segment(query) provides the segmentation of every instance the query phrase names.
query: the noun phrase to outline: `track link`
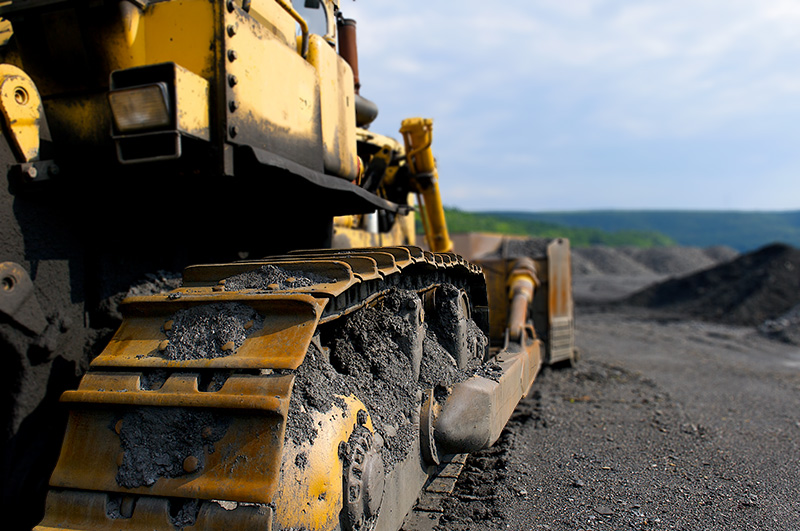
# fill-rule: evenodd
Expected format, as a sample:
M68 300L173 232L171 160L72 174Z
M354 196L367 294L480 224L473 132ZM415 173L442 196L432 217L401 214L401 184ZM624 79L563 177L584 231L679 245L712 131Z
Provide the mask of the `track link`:
M37 529L272 529L294 373L303 362L319 328L376 302L396 287L423 294L442 284L454 285L469 296L474 320L486 327L487 300L481 269L452 254L432 254L412 246L338 251L307 251L263 260L188 267L181 288L164 295L128 298L122 303L123 323L105 350L91 364L78 389L64 394L61 400L70 406L70 418L59 462L52 477L45 518ZM273 278L267 274L273 265L283 275Z

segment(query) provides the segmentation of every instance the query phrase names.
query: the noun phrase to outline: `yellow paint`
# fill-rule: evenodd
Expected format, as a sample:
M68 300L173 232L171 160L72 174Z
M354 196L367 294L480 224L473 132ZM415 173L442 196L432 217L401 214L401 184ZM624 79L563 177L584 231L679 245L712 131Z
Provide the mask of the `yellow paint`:
M215 3L207 0L175 0L150 4L145 11L126 0L120 2L120 16L118 25L101 28L97 28L98 38L96 45L105 53L108 71L165 62L174 62L194 73L210 80L213 76L216 44L214 30L216 24Z
M177 104L177 126L179 130L195 137L205 140L210 140L209 111L209 81L187 70L180 66L176 65L175 72L175 88Z
M314 144L320 133L317 113L319 109L319 88L316 70L307 62L268 29L236 12L230 13L225 10L225 25L237 28L235 36L226 38L226 50L235 50L239 57L235 61L226 63L227 73L236 77L237 83L228 90L228 99L238 101L240 109L228 115L228 124L248 128L257 127L262 136L275 138L290 137L302 148L304 139L309 146ZM265 145L256 147L268 148L265 137Z
M14 65L2 64L0 68L0 107L4 121L9 132L11 142L20 161L27 162L37 160L39 155L40 123L42 117L42 102L37 89L30 77Z
M249 15L271 32L288 46L295 46L295 29L296 21L274 0L251 0ZM236 4L241 8L242 0L235 0Z
M376 233L370 233L360 226L360 216L347 216L340 218L334 218L334 230L332 248L354 248L411 245L415 245L414 224L414 214L411 212L405 215L398 215L392 227L388 232Z
M142 12L138 6L126 0L119 1L120 16L123 26L123 30L125 37L125 41L129 47L133 46L138 35L139 25Z
M308 60L316 69L320 85L320 105L324 164L327 172L352 180L358 178L358 166L356 148L356 135L354 99L354 85L352 69L320 35L310 35Z
M145 52L146 64L155 64L163 62L172 61L201 76L211 78L214 71L215 26L214 3L204 0L175 0L152 4L145 12Z
M343 468L339 455L339 443L348 440L356 425L357 411L367 409L362 402L352 395L342 398L346 404L343 410L335 405L326 413L312 412L311 416L318 433L313 444L306 442L298 447L288 437L284 445L280 484L275 499L275 522L278 528L305 528L311 531L326 531L336 529L343 498L342 488ZM303 453L307 459L304 467L297 466L296 457ZM365 426L371 431L375 430L369 417Z
M438 174L431 146L432 142L432 120L420 118L411 118L403 121L400 131L404 138L406 149L406 155L413 183L420 198L421 211L423 224L430 249L434 252L450 252L453 248L453 244L449 237L440 193L438 185Z

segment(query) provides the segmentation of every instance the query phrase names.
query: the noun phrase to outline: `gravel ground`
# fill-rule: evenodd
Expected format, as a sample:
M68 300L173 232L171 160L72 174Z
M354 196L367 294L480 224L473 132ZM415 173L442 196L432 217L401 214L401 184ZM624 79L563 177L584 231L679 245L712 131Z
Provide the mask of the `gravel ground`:
M585 358L576 370L546 370L535 383L535 392L523 401L496 447L470 458L440 528L450 530L544 529L565 530L596 529L751 529L800 530L800 350L762 338L748 328L669 320L617 310L585 312L580 316L578 341Z
M800 530L800 347L764 337L754 327L702 322L652 309L603 303L678 274L688 262L662 257L661 264L673 264L658 274L651 264L643 274L641 255L634 267L624 260L617 275L596 265L600 258L608 259L613 253L595 252L596 261L575 274L577 343L584 358L576 369L543 371L494 447L470 457L453 495L448 499L439 530L555 530L679 529L690 530ZM714 247L709 253L675 250L666 254L722 260L736 255Z

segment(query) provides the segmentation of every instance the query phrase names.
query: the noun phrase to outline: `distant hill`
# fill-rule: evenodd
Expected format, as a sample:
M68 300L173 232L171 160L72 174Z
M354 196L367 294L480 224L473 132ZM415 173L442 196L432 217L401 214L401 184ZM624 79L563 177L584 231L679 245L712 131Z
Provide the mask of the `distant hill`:
M575 228L582 227L614 232L635 230L650 233L661 233L681 245L703 246L726 245L741 251L748 251L773 242L783 242L800 248L800 211L774 212L702 211L579 211L575 212L488 212L483 214L496 218L511 221L536 221Z
M576 247L594 245L648 247L672 245L677 244L672 238L656 232L647 230L627 229L609 231L597 228L568 227L564 224L512 217L509 213L489 214L465 212L457 209L446 208L445 212L448 228L451 233L476 232L485 232L534 237L565 237L570 239L571 245ZM423 232L421 226L418 222L417 233Z

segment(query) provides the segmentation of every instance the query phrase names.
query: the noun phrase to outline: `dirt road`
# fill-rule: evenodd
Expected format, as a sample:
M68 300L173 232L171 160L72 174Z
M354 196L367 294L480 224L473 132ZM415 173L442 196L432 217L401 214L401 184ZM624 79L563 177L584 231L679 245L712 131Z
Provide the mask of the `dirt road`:
M507 529L519 530L716 529L800 530L800 348L758 337L754 329L685 321L637 309L584 305L578 309L577 340L585 359L576 370L544 371L534 385L535 392L521 404L497 446L471 458L446 509L439 529L476 531Z

